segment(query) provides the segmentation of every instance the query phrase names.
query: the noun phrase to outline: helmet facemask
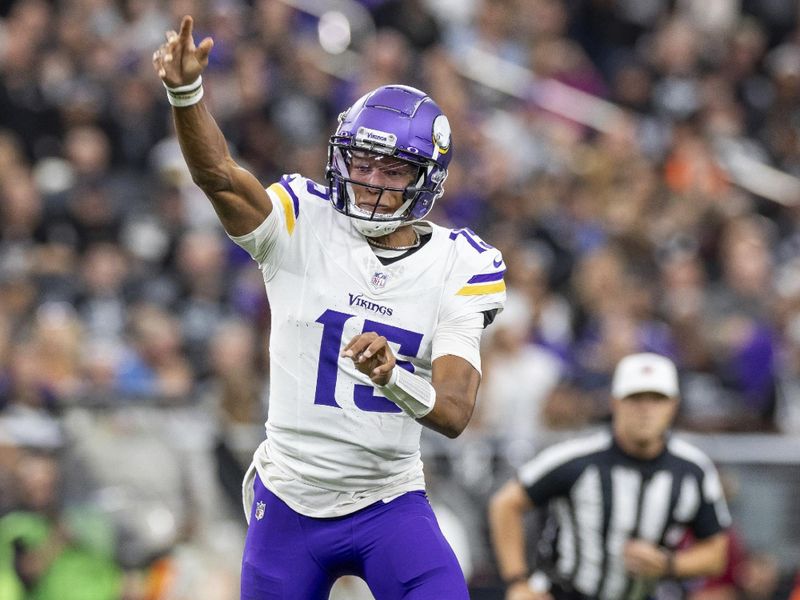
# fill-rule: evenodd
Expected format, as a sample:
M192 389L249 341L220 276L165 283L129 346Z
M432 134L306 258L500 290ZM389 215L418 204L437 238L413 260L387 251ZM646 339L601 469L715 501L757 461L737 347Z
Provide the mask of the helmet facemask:
M354 225L366 237L378 237L389 234L402 225L411 223L419 219L413 217L414 207L425 188L428 173L423 165L393 155L357 149L332 143L329 149L329 168L332 197L336 197L336 208L353 219ZM401 195L402 203L395 209L397 193Z

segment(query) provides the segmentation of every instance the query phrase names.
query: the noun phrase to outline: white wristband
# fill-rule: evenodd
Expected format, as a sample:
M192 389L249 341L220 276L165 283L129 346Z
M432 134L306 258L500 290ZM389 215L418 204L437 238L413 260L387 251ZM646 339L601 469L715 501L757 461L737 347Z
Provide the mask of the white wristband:
M175 87L168 86L164 83L167 93L168 100L171 105L177 107L185 107L193 105L199 102L202 98L204 93L202 83L202 76L200 76L193 82L186 85Z
M432 411L435 403L436 393L432 385L420 376L411 373L402 368L395 366L388 382L383 386L377 386L380 391L390 400L398 406L407 414L416 419L422 418Z

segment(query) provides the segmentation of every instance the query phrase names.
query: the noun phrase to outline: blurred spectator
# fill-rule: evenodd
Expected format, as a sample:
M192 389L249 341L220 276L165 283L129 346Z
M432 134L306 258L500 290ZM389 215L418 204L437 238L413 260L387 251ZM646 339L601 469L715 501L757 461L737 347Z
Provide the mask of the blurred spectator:
M423 0L388 0L375 8L373 12L376 28L390 28L399 31L410 43L417 52L422 52L439 43L441 38L440 26L431 13Z
M483 341L482 353L484 357L482 383L473 423L470 429L476 428L509 444L522 441L534 442L546 426L543 420L543 411L546 400L562 377L563 366L559 358L545 348L530 342L533 309L526 297L509 290L505 307Z
M128 259L119 246L112 243L102 242L92 245L86 250L81 267L82 289L77 298L76 305L82 320L86 327L86 335L92 339L115 341L121 340L124 330L127 306L124 287L128 274Z
M193 388L193 371L182 347L182 336L179 321L163 309L154 305L141 305L131 309L130 328L133 345L126 350L125 356L121 359L117 374L117 391L124 398L128 397L182 398Z
M112 558L113 545L103 538L105 532L99 522L92 528L90 520L79 520L77 513L71 520L60 505L59 486L59 467L54 458L47 455L24 453L16 466L14 484L19 498L14 511L0 518L0 590L8 600L35 598L43 600L118 600L123 584L122 571Z
M49 385L40 372L40 356L35 345L29 341L16 345L9 354L7 367L0 391L0 439L12 445L53 450L61 446L64 440L61 424L57 418L58 402L55 390Z
M720 251L722 277L716 285L710 286L703 313L703 327L726 400L724 416L712 426L719 428L772 429L775 408L775 359L778 342L770 313L774 301L771 295L772 260L769 248L769 225L757 218L744 218L730 221L722 233ZM700 400L687 398L687 402L696 404Z
M411 70L411 49L407 40L402 34L393 29L386 29L380 31L369 41L364 49L364 57L367 62L367 66L350 95L350 99L344 102L352 102L367 92L377 87L398 81L404 81L410 84L415 81Z
M227 315L229 279L226 267L223 242L218 232L212 231L188 231L181 237L176 250L176 273L180 288L176 311L181 322L182 344L196 374L201 375L207 370L206 359L208 343L217 323Z
M241 484L252 457L252 450L263 437L263 424L266 419L266 408L263 401L266 397L266 383L259 373L260 355L258 350L255 332L241 321L223 321L217 328L209 343L210 372L205 391L207 400L217 419L218 430L215 451L218 475L231 506L238 511L241 505Z

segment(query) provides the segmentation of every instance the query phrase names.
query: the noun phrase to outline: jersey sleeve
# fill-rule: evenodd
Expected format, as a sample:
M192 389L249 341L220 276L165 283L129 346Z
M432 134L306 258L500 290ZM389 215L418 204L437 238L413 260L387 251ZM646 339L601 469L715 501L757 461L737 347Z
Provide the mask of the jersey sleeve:
M453 320L468 314L477 314L502 310L506 296L506 289L504 278L506 267L500 251L487 244L469 229L460 229L450 232L450 239L455 245L456 258L454 266L445 288L442 320Z
M709 464L702 468L702 481L700 482L701 498L697 512L691 523L691 529L698 539L708 538L730 527L731 519L718 473L713 465Z
M451 321L440 321L435 331L432 346L432 362L443 355L456 355L466 360L481 374L480 343L483 331L483 317L479 314L469 313Z
M535 506L545 506L551 499L567 496L580 473L578 460L563 459L559 456L557 450L545 449L542 453L521 467L516 476Z
M254 260L258 263L268 280L273 276L279 267L291 243L300 219L301 198L303 193L303 182L308 181L297 175L286 175L266 189L272 203L272 211L267 217L253 232L240 236L228 236L237 244L247 251Z
M606 451L611 442L610 433L603 432L590 437L579 438L555 444L544 449L517 471L517 478L535 505L542 506L552 499L569 495L572 488L585 471L594 467L598 454Z

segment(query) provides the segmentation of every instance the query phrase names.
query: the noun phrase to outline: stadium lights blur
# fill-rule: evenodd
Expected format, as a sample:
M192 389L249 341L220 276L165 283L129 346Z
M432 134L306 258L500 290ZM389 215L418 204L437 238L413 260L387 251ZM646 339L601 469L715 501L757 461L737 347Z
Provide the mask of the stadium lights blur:
M350 45L352 39L350 22L346 16L342 12L336 11L329 11L320 16L318 24L318 30L319 42L322 48L327 52L331 54L340 54L346 50Z
M368 10L356 0L277 0L285 5L317 19L318 42L323 51L316 59L316 66L325 73L344 80L349 80L359 75L362 56L356 49L375 34L375 24Z
M326 51L336 54L343 53L353 42L357 45L359 41L370 38L375 32L375 24L369 11L361 4L355 0L277 0L283 4L318 20L318 31L320 43Z

